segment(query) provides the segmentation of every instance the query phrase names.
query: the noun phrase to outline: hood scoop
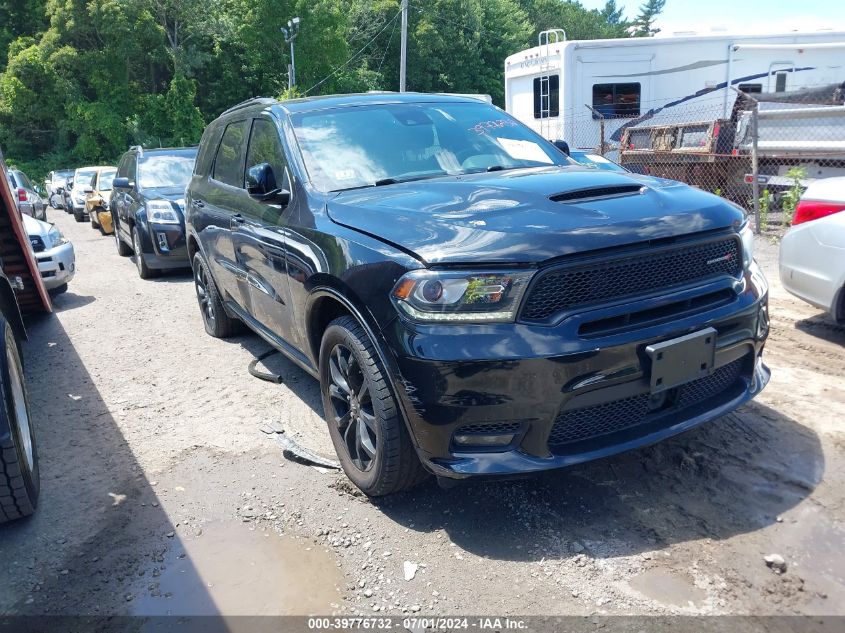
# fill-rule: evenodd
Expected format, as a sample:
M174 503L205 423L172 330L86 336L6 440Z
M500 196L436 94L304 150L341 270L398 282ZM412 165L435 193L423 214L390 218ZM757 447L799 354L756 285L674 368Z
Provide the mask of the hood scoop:
M640 184L625 184L619 185L602 186L586 188L555 194L548 198L555 202L583 202L645 193L646 187Z

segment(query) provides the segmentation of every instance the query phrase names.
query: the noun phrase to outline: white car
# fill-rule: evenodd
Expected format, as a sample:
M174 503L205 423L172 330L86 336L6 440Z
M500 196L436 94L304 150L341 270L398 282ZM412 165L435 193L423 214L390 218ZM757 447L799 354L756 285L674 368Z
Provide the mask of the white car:
M782 240L780 251L780 278L786 290L807 302L830 313L836 321L845 322L845 212L845 176L816 180L810 184L804 193L796 209L792 226Z
M59 294L67 290L67 285L75 275L75 253L72 243L68 241L56 227L49 223L35 219L27 215L23 215L23 222L35 256L41 276L47 289L53 294Z

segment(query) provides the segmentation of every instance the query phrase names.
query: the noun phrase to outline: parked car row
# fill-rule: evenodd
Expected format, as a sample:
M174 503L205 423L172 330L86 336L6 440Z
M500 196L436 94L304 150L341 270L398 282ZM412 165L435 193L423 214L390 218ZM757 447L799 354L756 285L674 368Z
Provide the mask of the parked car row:
M667 438L731 411L759 393L770 379L762 355L768 332L768 284L753 258L753 237L744 212L728 201L676 182L631 173L587 155L584 165L499 109L475 99L446 95L368 94L293 100L254 99L229 109L207 127L198 148L156 149L130 148L120 159L107 197L105 167L74 173L71 193L81 187L94 206L74 201L106 233L110 216L118 254L133 257L139 276L147 279L163 269L190 265L205 331L224 338L248 326L320 382L328 429L345 473L368 496L404 490L433 472L441 481L532 473L603 457Z

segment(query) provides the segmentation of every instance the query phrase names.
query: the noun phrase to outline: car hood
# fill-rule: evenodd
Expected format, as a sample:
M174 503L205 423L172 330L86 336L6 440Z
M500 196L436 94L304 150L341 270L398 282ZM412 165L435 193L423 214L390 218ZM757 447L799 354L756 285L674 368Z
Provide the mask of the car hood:
M43 237L47 235L52 228L52 224L34 218L28 215L24 214L22 216L25 230L28 236L38 236Z
M185 196L185 186L181 187L161 187L145 188L142 192L142 197L147 200L160 199L164 199L173 202L183 203Z
M533 263L569 254L735 226L743 221L742 211L712 194L672 181L650 177L578 167L549 167L434 179L340 192L328 201L328 214L336 223L364 232L401 248L429 264L481 263ZM635 191L627 195L612 195L620 187Z

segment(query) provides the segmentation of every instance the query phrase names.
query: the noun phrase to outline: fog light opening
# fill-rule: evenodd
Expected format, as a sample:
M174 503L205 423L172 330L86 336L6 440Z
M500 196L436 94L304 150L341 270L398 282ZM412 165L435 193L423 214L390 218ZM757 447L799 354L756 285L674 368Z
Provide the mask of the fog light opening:
M514 441L515 433L507 433L505 434L457 434L453 436L454 443L459 446L464 447L478 447L487 448L508 446Z
M767 335L769 331L769 321L767 307L768 306L764 305L760 308L758 315L757 330L757 339L764 339Z
M159 249L164 252L168 251L169 247L166 233L162 232L157 232L157 237Z

